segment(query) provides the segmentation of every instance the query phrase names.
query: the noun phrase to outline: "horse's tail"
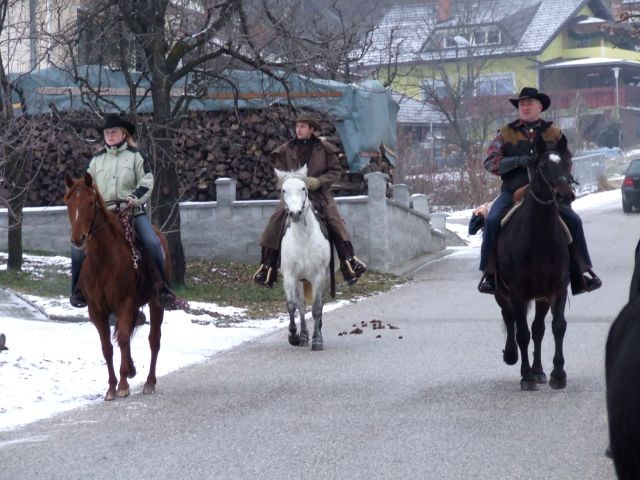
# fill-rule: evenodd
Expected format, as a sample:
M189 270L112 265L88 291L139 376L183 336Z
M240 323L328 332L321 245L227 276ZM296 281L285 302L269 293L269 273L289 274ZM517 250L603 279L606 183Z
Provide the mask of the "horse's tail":
M312 285L309 281L302 279L305 301L308 304L312 304L313 300L313 287Z

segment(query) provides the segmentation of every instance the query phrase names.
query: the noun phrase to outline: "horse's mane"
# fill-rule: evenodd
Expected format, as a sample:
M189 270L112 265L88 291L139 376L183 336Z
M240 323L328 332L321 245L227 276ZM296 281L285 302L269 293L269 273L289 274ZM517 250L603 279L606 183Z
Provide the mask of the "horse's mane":
M103 198L98 190L93 186L87 186L84 179L75 179L74 182L74 186L67 191L64 197L65 202L71 194L75 189L80 188L91 190L95 193L96 197L96 201L99 209L103 212L104 216L110 227L116 231L120 228L120 223L117 218L108 208Z

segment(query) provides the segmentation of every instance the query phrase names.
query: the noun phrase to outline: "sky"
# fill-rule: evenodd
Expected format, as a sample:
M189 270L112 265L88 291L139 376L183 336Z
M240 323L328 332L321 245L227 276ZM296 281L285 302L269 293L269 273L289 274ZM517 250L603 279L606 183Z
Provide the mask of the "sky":
M6 336L6 350L0 351L0 392L12 392L0 394L0 431L16 430L21 426L68 410L103 401L107 386L107 372L99 344L99 337L92 323L76 321L80 314L86 315L86 309L76 309L69 307L67 298L49 299L32 296L17 296L0 288L0 333ZM159 384L163 375L192 364L203 362L219 353L278 329L284 330L288 324L283 298L283 315L276 318L257 320L247 320L243 309L207 303L189 302L191 309L197 309L202 313L198 315L187 313L181 310L166 312L162 330L162 343L157 366ZM132 340L132 355L139 374L130 381L132 395L139 393L146 378L150 353L147 340L149 327L147 323L138 330ZM470 244L465 247L451 247L453 254L479 256L481 234L468 236L467 231L471 210L450 213L447 219L447 227ZM579 213L600 207L620 199L620 189L587 195L574 201L574 209ZM49 257L25 256L26 264L37 266L38 262L53 264L68 272L70 263L67 257ZM345 301L326 304L325 312L344 306ZM222 315L235 320L222 326L218 320ZM6 268L6 254L0 253L0 269ZM114 364L119 365L119 349L114 347ZM69 338L73 338L73 349L69 348Z

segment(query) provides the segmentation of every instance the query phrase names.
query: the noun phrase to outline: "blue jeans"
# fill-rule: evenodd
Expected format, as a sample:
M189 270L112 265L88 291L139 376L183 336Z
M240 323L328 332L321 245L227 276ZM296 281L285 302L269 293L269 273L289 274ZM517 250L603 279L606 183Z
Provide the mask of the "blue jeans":
M150 256L155 266L165 283L168 283L165 277L164 268L164 256L161 243L152 226L148 216L145 213L134 217L134 224L137 235L143 244L146 251ZM71 252L71 273L72 275L71 290L74 294L84 259L84 250L72 247Z
M483 271L487 268L488 261L492 251L496 248L498 235L500 231L500 222L506 213L512 205L513 191L505 190L496 198L487 216L483 230L483 242L481 247L480 270ZM567 226L573 238L573 242L578 252L588 267L592 266L590 257L587 246L581 219L569 206L560 209L560 216Z

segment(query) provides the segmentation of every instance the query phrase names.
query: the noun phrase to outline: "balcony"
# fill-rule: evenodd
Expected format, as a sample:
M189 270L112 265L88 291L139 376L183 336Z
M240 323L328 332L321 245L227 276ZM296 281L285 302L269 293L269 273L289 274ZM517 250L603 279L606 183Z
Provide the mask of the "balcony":
M552 108L561 110L570 108L575 104L576 98L579 95L584 106L590 109L607 109L616 107L616 91L615 87L598 87L596 88L572 89L565 90L549 91L545 92L551 97L552 103ZM640 87L627 85L621 85L618 91L620 108L635 107L640 107Z

